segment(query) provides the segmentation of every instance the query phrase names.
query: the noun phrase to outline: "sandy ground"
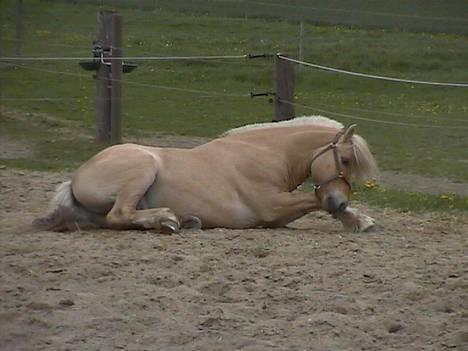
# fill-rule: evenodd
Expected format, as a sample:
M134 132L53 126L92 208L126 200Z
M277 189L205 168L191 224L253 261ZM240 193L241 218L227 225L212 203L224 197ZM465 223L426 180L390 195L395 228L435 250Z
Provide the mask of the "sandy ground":
M164 236L149 232L96 230L67 233L33 232L29 226L31 219L44 210L55 186L65 179L65 175L2 169L0 173L0 350L103 350L417 350L468 350L468 215L417 214L360 207L376 218L384 228L381 232L370 234L343 234L340 224L323 214L312 214L283 229L185 231L178 235Z

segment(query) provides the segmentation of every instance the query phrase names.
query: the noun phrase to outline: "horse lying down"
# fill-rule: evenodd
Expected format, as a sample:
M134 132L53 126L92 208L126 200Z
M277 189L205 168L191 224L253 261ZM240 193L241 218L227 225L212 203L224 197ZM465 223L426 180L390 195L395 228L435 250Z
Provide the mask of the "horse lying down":
M370 230L375 224L372 218L348 206L351 193L350 179L363 180L374 176L377 171L376 163L364 139L354 133L354 126L344 129L340 123L324 117L311 116L278 123L255 124L231 130L219 138L192 149L162 148L130 144L112 146L98 153L79 168L70 180L60 185L51 203L51 210L45 217L36 219L32 224L40 229L60 231L91 227L118 229L152 229L168 234L177 232L182 228L236 228L279 227L284 226L312 211L325 210L343 223L345 229L356 232ZM315 185L315 192L304 192L296 189L309 178Z

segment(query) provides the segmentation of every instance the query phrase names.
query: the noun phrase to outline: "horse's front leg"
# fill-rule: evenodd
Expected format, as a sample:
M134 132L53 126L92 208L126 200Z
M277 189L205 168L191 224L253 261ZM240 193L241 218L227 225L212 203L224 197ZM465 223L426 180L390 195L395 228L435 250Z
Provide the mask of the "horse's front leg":
M375 220L371 217L364 214L360 212L355 208L347 207L344 211L334 214L333 216L341 221L345 229L345 230L353 232L365 232L374 229L376 225Z
M263 222L263 226L268 227L281 227L305 215L310 212L320 209L320 203L315 194L297 191L292 192L286 192L273 195L267 200L268 205L262 207L260 216Z

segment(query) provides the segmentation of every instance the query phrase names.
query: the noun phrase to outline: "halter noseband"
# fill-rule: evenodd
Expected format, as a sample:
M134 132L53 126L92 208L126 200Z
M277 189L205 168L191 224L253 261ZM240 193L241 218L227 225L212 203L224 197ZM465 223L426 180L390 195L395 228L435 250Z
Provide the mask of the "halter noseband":
M334 151L333 152L337 174L329 179L323 182L318 184L314 184L314 190L316 195L318 196L318 193L321 188L331 182L337 179L341 179L348 187L351 193L352 188L350 183L346 177L345 178L344 172L337 149L337 145L340 138L344 133L344 130L342 130L336 134L332 142L325 147L318 153L314 156L311 162L311 168L313 163L316 159L330 150Z

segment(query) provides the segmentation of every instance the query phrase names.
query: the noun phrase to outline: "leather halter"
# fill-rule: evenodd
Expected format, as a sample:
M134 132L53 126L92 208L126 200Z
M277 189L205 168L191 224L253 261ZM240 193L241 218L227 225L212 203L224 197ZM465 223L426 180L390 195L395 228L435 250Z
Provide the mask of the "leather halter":
M352 189L351 184L345 176L344 173L342 162L338 153L337 146L340 137L344 134L344 130L342 130L336 134L332 142L325 147L319 152L314 156L311 162L311 168L313 163L316 159L330 150L332 150L334 158L337 174L334 176L318 184L314 184L314 190L317 197L318 193L321 188L322 187L335 180L340 179L348 186L350 193Z

